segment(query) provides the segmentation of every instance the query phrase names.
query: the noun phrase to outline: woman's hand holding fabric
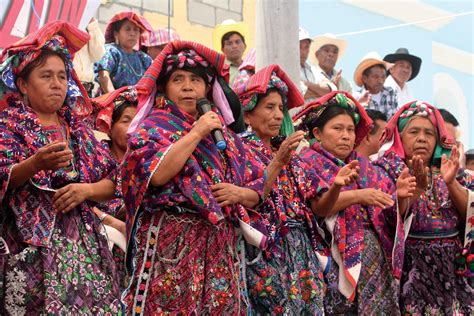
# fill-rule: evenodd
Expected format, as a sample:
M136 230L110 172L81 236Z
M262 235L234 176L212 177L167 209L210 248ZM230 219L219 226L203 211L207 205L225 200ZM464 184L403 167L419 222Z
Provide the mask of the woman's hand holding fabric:
M158 167L155 171L150 182L154 186L158 187L164 185L179 173L183 168L186 162L203 138L207 137L212 130L217 129L222 129L222 124L217 114L213 112L207 112L200 117L194 124L190 132L173 144L168 152L164 157Z
M291 158L292 153L303 139L305 134L304 131L297 131L286 138L281 144L278 150L275 155L275 160L277 161L283 166L288 164Z
M211 188L213 194L215 198L221 207L238 203L243 200L242 192L241 190L242 188L229 183L217 183L219 184L212 185Z
M359 175L359 168L360 170L359 164L357 160L354 160L347 164L338 171L338 173L334 179L333 183L336 185L340 186L344 186L349 185L353 183L358 179Z
M452 148L451 153L449 159L447 158L445 154L443 154L441 162L440 172L443 179L447 185L448 185L452 184L455 179L459 169L460 165L460 153L457 147L456 146Z
M54 171L61 168L67 167L70 163L73 158L72 150L66 149L66 143L62 142L53 142L55 143L48 144L42 147L34 154L33 158L35 167L37 172L43 170L50 170Z
M228 183L219 183L211 186L212 193L219 204L222 207L239 203L245 207L252 208L256 206L259 202L260 198L257 192L251 189L243 187L236 186L232 184Z
M196 133L200 139L206 138L211 132L212 131L216 129L222 129L222 124L217 114L211 111L206 113L199 117L199 119L193 124L193 128L191 129L191 133Z
M56 191L56 192L53 198L53 204L55 208L58 213L64 213L68 212L81 203L87 199L88 199L91 194L90 185L87 183L75 183L67 185Z
M411 176L408 168L405 168L402 172L398 178L396 183L397 191L397 197L400 198L406 198L413 197L416 189L416 178L415 176Z
M389 194L386 193L380 190L370 188L366 189L360 189L359 192L360 204L367 206L373 205L374 206L382 208L382 209L393 206L394 202Z

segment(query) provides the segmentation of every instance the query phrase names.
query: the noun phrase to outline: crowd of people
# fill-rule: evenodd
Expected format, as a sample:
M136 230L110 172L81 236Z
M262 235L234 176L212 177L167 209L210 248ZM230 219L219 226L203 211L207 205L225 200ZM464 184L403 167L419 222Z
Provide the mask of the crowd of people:
M354 74L355 89L335 66L348 43L329 34L311 38L306 30L299 28L301 80L294 83L278 64L255 69L255 50L246 51L245 35L236 27L221 36L221 53L195 42L182 40L174 30L166 28L154 30L144 18L133 12L121 12L112 17L103 35L93 18L85 32L65 22L54 21L6 48L1 54L0 81L0 313L7 315L42 314L159 315L163 314L340 315L472 315L474 302L474 202L473 151L465 151L459 140L458 122L452 114L413 97L407 83L420 72L421 59L402 48L382 58L374 51L363 57ZM99 141L96 130L108 136Z

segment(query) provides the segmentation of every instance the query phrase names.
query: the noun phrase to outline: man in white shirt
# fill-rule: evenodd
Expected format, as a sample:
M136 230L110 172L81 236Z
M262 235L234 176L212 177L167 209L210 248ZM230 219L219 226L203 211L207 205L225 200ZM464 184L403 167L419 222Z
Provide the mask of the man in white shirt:
M299 29L300 55L300 91L307 102L311 101L328 93L338 89L331 81L324 77L318 69L307 60L312 42L312 40L309 35L308 31L301 27Z
M338 60L344 53L348 44L345 40L336 38L333 34L328 33L326 34L315 37L311 47L309 55L310 59L316 66L319 75L324 77L335 85L338 91L339 90L345 91L352 94L352 88L350 83L342 75L342 70L336 70L335 66Z
M407 48L398 48L394 54L389 54L384 57L384 61L386 61L395 64L389 71L390 74L385 81L385 86L392 87L397 93L398 103L401 107L407 103L415 100L408 86L407 82L413 79L418 75L422 61L419 57L410 54Z

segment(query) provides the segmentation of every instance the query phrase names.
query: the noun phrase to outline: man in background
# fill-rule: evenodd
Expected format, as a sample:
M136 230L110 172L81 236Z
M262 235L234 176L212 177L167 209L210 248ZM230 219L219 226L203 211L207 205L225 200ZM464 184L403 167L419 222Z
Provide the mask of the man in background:
M380 148L380 139L387 124L387 116L383 113L379 111L369 109L365 112L367 112L368 116L373 120L374 126L370 133L367 134L360 143L356 150L359 154L363 156L372 160L376 159L377 154Z
M344 53L348 43L344 40L336 38L333 34L326 34L315 37L310 50L310 57L315 64L319 74L325 77L336 86L337 90L345 91L352 94L352 88L350 83L346 79L342 77L342 70L336 70L335 67L338 60Z
M396 91L399 105L402 106L407 103L415 100L407 82L412 80L418 75L422 61L419 57L410 54L407 48L398 48L395 53L386 55L383 60L395 64L389 71L390 74L385 81L385 86L391 87Z
M300 27L299 30L300 56L300 91L307 102L311 101L328 93L337 89L336 85L322 75L321 71L309 62L308 58L312 41L311 37L306 29Z
M398 105L396 93L391 87L385 87L384 84L386 77L386 72L393 64L383 61L377 52L370 52L364 56L354 72L354 81L357 86L361 87L354 95L357 100L368 109L378 110L386 115L389 120L398 110Z
M238 74L240 65L243 63L243 55L246 48L245 38L242 34L236 31L231 31L226 33L222 36L221 43L221 49L222 53L226 56L226 60L230 67L230 76L229 85L232 86L234 81Z

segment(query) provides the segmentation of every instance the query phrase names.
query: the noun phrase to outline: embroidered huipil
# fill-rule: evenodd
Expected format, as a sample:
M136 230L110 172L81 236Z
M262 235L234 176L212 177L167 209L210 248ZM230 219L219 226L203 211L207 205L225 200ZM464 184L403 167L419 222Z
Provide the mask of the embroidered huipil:
M225 154L219 152L210 135L202 140L184 166L182 171L162 187L149 186L150 180L155 170L174 142L184 136L191 130L194 119L180 110L168 100L163 97L159 96L157 101L163 105L158 109L154 108L129 141L129 153L124 160L122 172L123 193L129 217L134 218L138 209L142 211L155 212L157 208L176 205L183 205L200 213L202 217L214 224L222 220L227 216L237 217L249 223L247 211L239 204L229 207L221 208L213 197L209 186L216 183L225 182L247 187L262 195L264 183L264 166L250 154L248 149L232 131L225 129L225 136L228 140ZM128 236L134 227L127 227ZM134 225L133 221L127 221Z
M310 166L297 155L293 155L288 165L282 169L273 185L273 189L270 195L258 209L259 214L262 216L263 224L267 227L270 248L267 255L279 255L271 252L278 249L278 244L288 231L287 220L293 220L305 223L309 228L310 239L315 249L323 249L320 236L316 234L315 221L315 217L308 204L310 199L318 198L320 195L328 190L328 186L326 182L320 178ZM266 165L270 164L274 154L268 149L255 134L243 134L242 136L243 141L249 145L253 154ZM276 248L270 245L272 241L276 244Z
M333 236L333 240L341 256L344 271L351 285L353 296L360 273L361 255L364 250L364 229L373 229L381 244L384 254L396 277L400 277L403 259L403 231L402 224L394 208L381 209L374 206L365 206L358 204L354 204L349 207L337 213ZM328 184L332 183L340 168L347 162L354 160L358 160L360 168L358 180L354 184L343 187L340 191L369 188L379 189L391 195L393 200L396 201L396 190L395 183L384 174L383 170L371 164L369 160L353 151L345 162L340 160L322 148L319 143L314 143L311 149L307 149L302 152L302 156Z
M250 224L250 218L247 211L242 205L238 204L221 208L213 196L210 185L222 182L231 183L235 185L252 189L262 196L265 178L264 167L234 133L224 127L223 133L227 143L227 149L223 152L219 152L211 136L202 139L179 173L165 185L158 187L149 185L152 176L162 160L176 141L187 134L191 130L194 119L162 96L158 96L156 104L129 140L129 151L124 159L122 175L124 198L128 213L127 224L127 232L129 243L127 254L127 266L134 272L142 266L151 271L154 267L146 268L149 262L153 262L155 255L151 250L147 251L150 240L143 240L144 228L155 224L153 214L160 214L160 218L187 218L191 214L196 221L196 216L202 219L195 225L204 225L200 234L210 234L211 238L215 232L226 232L228 225L223 225L227 218L236 224L238 219ZM154 282L163 277L160 272L150 281L143 278L143 272L136 272L131 282L131 287L123 294L130 308L146 313L157 301L166 301L167 293L165 289L154 294L150 292L148 296L137 294L143 288L147 288L149 282ZM231 300L237 301L237 297L229 297L237 295L233 286L229 286L228 293L223 293L219 288L212 285L213 280L202 280L203 283L193 283L193 290L202 286L211 290L212 297L220 293L227 298L216 304L214 311L228 312L226 305ZM162 231L177 234L182 238L187 238L172 224L163 224ZM231 233L219 242L229 243L224 249L234 249L236 240ZM202 311L209 311L208 306L192 307L192 301L182 302L180 297L173 297L180 304L191 304L182 308L198 308ZM211 254L202 253L194 260L199 260L196 265L205 264ZM177 276L172 280L183 287L190 280L186 277L181 279ZM233 276L228 274L228 267L221 271L225 280L232 280ZM211 303L216 298L201 297L203 304ZM216 272L211 270L205 274L210 278L214 278ZM224 260L231 261L235 259L227 255L226 259L218 259L219 264ZM192 247L206 247L200 244L193 245L193 241L189 241ZM190 252L206 250L190 248ZM189 271L190 265L185 265L182 269ZM176 265L185 264L177 260ZM188 254L181 261L186 262ZM166 251L159 246L158 251ZM152 298L155 294L160 298ZM167 310L172 307L162 307ZM209 270L203 265L202 269Z
M11 192L7 191L8 184L12 168L17 163L26 159L36 153L38 149L49 143L36 115L26 106L21 102L10 102L8 108L2 112L0 119L0 128L2 135L0 142L0 199L16 212L16 220L23 241L36 246L47 246L51 237L51 232L57 215L52 206L51 199L54 190L61 187L54 183L55 172L42 170L33 176L28 182ZM103 150L91 131L80 122L71 121L70 125L71 145L74 156L74 163L79 178L66 180L66 182L75 182L90 183L99 181L113 171L115 165L109 153ZM92 215L86 212L87 224L92 224Z
M460 225L464 222L449 196L449 192L446 184L437 169L433 169L429 186L411 206L409 212L414 215L410 227L409 236L417 238L436 238L457 236L461 228ZM403 160L392 151L385 156L378 159L375 163L385 169L392 179L396 179L407 166ZM474 177L466 172L462 169L460 169L455 179L464 187L470 190L474 190Z
M246 267L245 272L246 283L250 296L252 311L257 314L271 313L280 315L290 313L298 314L305 313L317 315L322 314L324 310L323 298L326 290L323 274L325 263L321 265L319 258L328 258L329 248L318 232L316 219L309 205L311 199L316 199L329 188L327 184L297 155L293 155L287 165L283 167L274 183L271 191L265 200L256 210L261 218L255 224L266 228L268 240L266 249L261 254L259 249L249 244L245 246ZM245 143L249 144L254 155L258 158L268 166L273 158L273 154L270 149L266 147L256 135L247 133L242 135ZM318 258L318 253L322 255Z
M115 266L107 246L106 236L101 235L101 225L99 219L91 212L92 203L88 201L83 202L67 213L58 214L53 206L52 200L55 190L71 183L91 183L99 181L113 171L114 165L110 155L100 147L92 132L82 123L69 118L62 119L68 132L68 144L74 156L70 166L54 171L40 171L22 185L12 190L7 190L14 165L32 156L42 147L49 143L52 129L42 127L36 114L20 100L11 97L8 106L0 115L0 200L2 204L4 220L3 235L10 249L1 272L5 302L0 311L27 313L33 312L59 314L67 312L80 313L91 313L118 312L120 308ZM19 278L25 274L26 279Z
M124 86L135 85L151 64L152 60L151 57L141 51L134 51L130 54L124 51L119 45L113 44L106 44L106 51L101 60L96 63L95 64L96 81L98 82L98 75L99 71L104 70L109 72L114 88L117 89Z

